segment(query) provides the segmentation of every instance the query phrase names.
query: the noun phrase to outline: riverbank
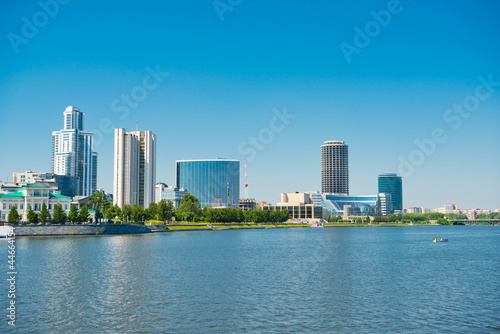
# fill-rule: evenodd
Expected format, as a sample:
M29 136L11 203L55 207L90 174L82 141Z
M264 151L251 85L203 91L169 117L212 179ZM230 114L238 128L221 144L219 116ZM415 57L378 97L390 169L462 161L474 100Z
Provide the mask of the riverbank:
M14 229L14 233L16 237L59 236L69 236L92 235L104 235L127 234L137 234L152 233L152 231L143 225L127 224L91 224L87 225L27 225L5 226L0 226L0 235L6 235L12 226Z

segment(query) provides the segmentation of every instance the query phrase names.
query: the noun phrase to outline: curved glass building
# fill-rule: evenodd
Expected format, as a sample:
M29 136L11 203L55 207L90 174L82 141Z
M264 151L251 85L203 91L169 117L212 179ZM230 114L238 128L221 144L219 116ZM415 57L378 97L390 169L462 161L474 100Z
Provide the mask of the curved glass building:
M202 207L206 206L219 207L231 207L236 208L239 206L240 164L239 160L219 159L204 159L202 160L180 160L176 161L176 185L178 189L183 188L189 193L197 197Z
M384 173L378 175L378 194L390 194L391 204L390 210L388 210L388 213L394 213L394 211L398 211L402 212L403 208L402 182L402 177L394 173Z
M376 213L378 200L377 196L348 196L336 195L322 194L322 206L328 209L328 214L335 216L347 214L343 211L347 207L354 212L348 215L357 216L374 216Z

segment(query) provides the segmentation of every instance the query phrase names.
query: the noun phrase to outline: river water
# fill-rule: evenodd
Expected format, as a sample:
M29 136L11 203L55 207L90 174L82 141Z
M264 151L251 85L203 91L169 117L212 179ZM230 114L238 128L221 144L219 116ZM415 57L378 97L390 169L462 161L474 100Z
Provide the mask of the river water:
M486 226L416 226L412 227L368 227L206 231L165 233L143 235L16 239L16 327L8 325L8 282L4 281L1 299L3 312L0 332L43 333L259 333L267 332L360 333L500 333L500 227ZM8 278L7 240L0 240L0 266L4 278ZM448 243L432 243L434 237L449 238Z

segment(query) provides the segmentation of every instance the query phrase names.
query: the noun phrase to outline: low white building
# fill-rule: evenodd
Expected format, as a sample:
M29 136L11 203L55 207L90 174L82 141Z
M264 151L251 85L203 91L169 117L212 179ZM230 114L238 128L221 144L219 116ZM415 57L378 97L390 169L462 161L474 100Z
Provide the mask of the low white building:
M71 205L72 197L61 195L55 192L57 190L44 183L36 182L37 183L27 184L19 187L16 192L9 192L0 194L0 221L7 221L9 212L13 206L17 209L22 221L27 221L27 213L30 205L35 212L39 212L41 209L44 202L52 216L54 205L59 203L65 211L69 212Z

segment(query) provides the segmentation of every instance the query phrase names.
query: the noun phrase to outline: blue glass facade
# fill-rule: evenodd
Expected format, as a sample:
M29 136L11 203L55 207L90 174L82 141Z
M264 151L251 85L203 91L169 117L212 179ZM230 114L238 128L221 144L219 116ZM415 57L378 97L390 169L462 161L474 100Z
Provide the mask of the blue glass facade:
M239 206L240 180L240 163L238 160L216 159L211 160L184 160L176 161L176 184L177 188L183 188L189 193L195 196L199 199L201 206L224 207L232 207L236 208Z
M330 195L322 194L322 206L328 209L328 214L331 215L336 216L344 214L344 206L349 205L356 213L356 215L364 216L368 215L373 216L376 214L378 197L376 196L350 196L334 195Z
M392 173L388 173L384 174L380 174L378 178L378 194L386 193L391 194L391 199L392 207L390 211L391 214L395 210L400 210L402 213L403 207L402 182L402 178L396 174Z

